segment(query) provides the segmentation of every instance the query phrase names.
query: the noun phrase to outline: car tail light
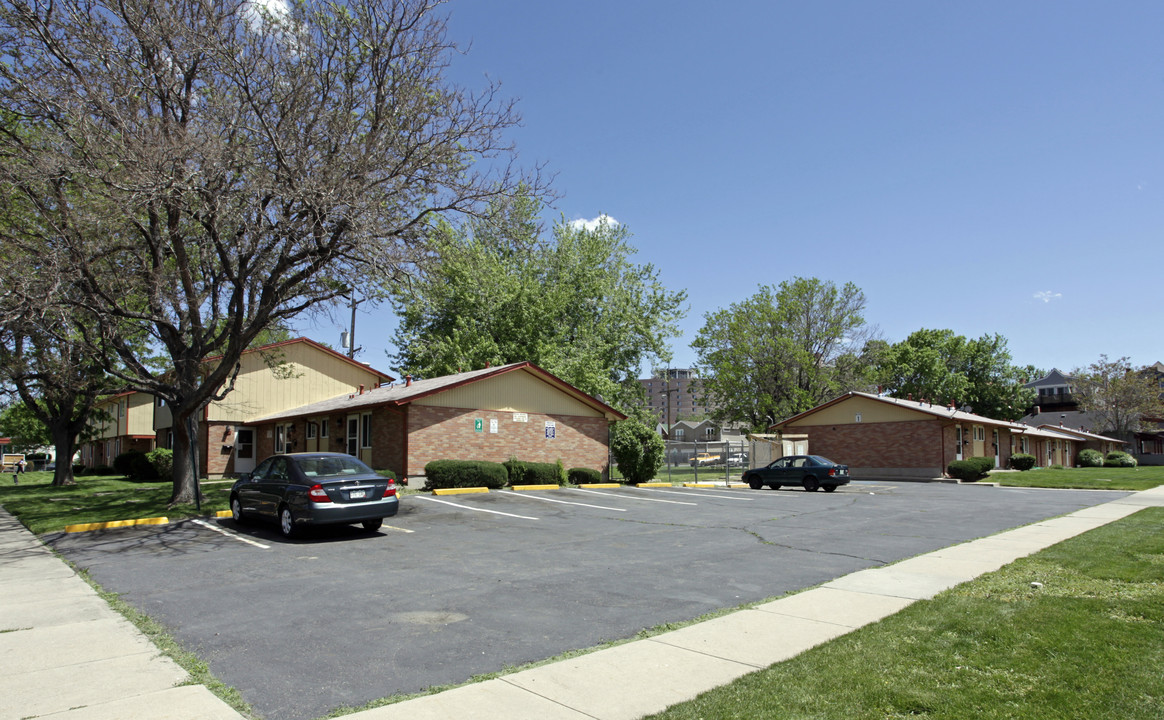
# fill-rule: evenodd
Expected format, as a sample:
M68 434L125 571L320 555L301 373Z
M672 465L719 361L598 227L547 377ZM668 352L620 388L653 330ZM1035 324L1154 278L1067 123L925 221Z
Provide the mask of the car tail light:
M324 489L321 484L316 484L309 489L308 496L311 501L319 503L333 502Z
M396 496L397 490L394 479L389 478L383 497L387 497Z
M829 476L835 476L836 474L836 468L830 468L828 472Z

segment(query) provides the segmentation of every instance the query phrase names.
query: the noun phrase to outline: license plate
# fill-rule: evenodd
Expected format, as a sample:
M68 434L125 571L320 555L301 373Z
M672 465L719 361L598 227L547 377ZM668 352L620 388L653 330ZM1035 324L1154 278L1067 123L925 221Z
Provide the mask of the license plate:
M349 496L352 499L362 499L366 497L366 490L351 490Z

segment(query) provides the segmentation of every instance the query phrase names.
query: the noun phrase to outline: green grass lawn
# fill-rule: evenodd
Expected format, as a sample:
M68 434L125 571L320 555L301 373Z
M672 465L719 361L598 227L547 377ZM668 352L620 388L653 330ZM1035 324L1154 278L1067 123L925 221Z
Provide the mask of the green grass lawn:
M1133 468L1070 468L1056 469L1046 468L1020 472L992 472L988 480L998 482L1004 486L1023 487L1129 490L1136 491L1152 488L1164 483L1164 466L1145 466Z
M184 518L212 514L217 511L229 509L228 494L232 481L202 481L203 497L201 514L193 504L167 507L173 488L172 482L132 482L123 477L93 476L78 476L76 486L52 487L52 472L30 472L21 476L19 485L12 484L10 475L0 475L0 504L17 517L35 534L62 531L67 525L155 517Z
M665 464L657 473L654 481L691 482L701 481L699 482L721 481L725 480L725 469L724 465L702 467L697 469L687 465L674 466L670 468L670 478L668 474L668 468ZM728 469L727 478L734 482L740 482L742 474L745 468L738 466L733 466ZM613 481L619 481L623 478L615 466L611 472Z
M652 716L657 720L711 720L773 718L926 718L947 720L1009 718L1057 720L1155 720L1164 716L1164 522L1164 508L1148 508L1128 518L1067 541L908 608L891 617Z

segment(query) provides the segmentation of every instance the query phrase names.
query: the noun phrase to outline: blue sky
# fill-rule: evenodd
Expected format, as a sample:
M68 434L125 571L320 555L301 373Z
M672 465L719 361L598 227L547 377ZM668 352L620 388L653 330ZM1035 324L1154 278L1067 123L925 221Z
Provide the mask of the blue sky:
M455 58L450 76L471 88L491 76L519 103L525 125L512 133L525 163L547 162L562 197L548 218L593 219L603 212L631 229L639 263L653 263L668 288L688 290L691 305L682 336L673 340L674 366L689 366L697 360L689 345L709 313L752 295L758 287L802 275L858 285L868 297L866 317L892 343L923 327L949 328L963 335L1004 334L1016 363L1069 370L1100 358L1127 356L1138 366L1164 360L1159 293L1164 266L1164 55L1164 2L736 2L576 2L451 0L450 34L469 51ZM394 318L382 307L357 319L359 359L386 370ZM336 346L346 314L302 330Z

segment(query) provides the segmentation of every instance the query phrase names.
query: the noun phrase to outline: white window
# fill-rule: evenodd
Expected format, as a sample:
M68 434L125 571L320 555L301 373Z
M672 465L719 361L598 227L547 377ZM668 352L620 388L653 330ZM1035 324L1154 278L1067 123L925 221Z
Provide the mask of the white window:
M306 424L306 439L315 439L317 431L317 423L313 421L308 421Z

